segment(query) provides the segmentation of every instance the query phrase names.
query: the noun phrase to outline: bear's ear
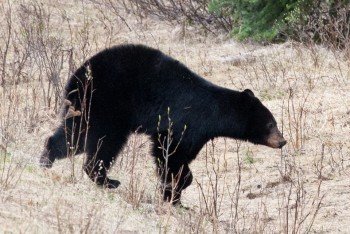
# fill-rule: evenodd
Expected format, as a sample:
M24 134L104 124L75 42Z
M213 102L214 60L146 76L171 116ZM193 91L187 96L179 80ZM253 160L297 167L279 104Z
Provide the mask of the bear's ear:
M252 97L255 97L254 93L249 89L246 89L242 92L245 93Z
M247 89L245 90L244 91L240 93L240 102L242 107L247 108L253 101L254 97L255 97L253 92L251 90Z

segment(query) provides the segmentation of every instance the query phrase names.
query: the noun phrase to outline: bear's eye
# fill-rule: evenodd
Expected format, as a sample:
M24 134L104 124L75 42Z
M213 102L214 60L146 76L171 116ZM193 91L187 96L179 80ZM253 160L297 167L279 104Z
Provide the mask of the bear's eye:
M275 125L271 122L267 124L267 128L270 129L272 129L274 126Z

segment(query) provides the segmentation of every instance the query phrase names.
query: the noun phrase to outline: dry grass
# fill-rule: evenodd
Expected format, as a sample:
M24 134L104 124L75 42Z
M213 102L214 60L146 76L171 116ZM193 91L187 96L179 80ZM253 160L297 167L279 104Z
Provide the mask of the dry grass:
M76 1L69 3L42 0L28 1L9 0L0 2L0 232L21 233L199 233L348 233L350 229L349 181L350 165L350 60L346 54L316 46L308 46L291 42L263 47L251 44L240 44L232 40L225 40L217 36L205 35L202 29L183 24L175 28L150 17L142 20L124 12L122 7L108 8L96 1ZM289 143L281 151L227 139L216 139L205 146L198 157L191 165L195 179L194 183L184 191L183 202L190 210L177 209L161 204L154 167L150 159L148 138L141 135L134 135L110 172L111 177L120 179L122 186L114 191L103 190L91 183L81 170L82 157L77 157L73 167L68 159L57 162L51 170L45 171L38 167L38 160L46 138L57 123L56 115L59 111L62 87L69 76L85 59L103 48L122 43L142 43L159 49L183 62L196 72L217 84L234 89L251 88L273 112Z

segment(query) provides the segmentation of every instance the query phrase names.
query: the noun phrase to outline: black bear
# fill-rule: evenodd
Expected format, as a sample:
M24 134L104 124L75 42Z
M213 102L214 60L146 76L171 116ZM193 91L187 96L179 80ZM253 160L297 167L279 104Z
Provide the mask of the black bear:
M70 78L65 88L62 122L55 132L46 142L45 148L40 159L41 166L49 168L55 160L79 153L86 152L87 156L84 165L84 169L88 176L98 184L111 188L118 186L120 181L109 179L106 175L115 158L121 150L129 135L137 131L149 135L153 143L152 153L156 163L161 181L164 200L176 204L180 199L182 190L189 186L192 181L192 175L188 165L196 156L207 141L220 136L243 140L275 148L281 148L287 143L278 129L274 118L270 111L254 96L253 92L247 89L242 92L235 91L212 84L191 71L186 66L157 50L141 45L123 45L107 49L88 59ZM171 119L170 125L167 117Z

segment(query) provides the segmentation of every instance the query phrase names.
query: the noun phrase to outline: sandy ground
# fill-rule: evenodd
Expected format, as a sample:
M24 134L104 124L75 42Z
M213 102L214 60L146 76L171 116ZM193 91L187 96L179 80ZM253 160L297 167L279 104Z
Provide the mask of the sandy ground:
M8 32L6 25L12 19L12 30L7 65L2 64L6 81L22 77L21 81L0 88L0 200L0 233L7 233L221 233L350 233L350 145L349 141L350 125L350 59L344 53L317 46L308 46L293 42L265 46L238 42L223 35L206 34L203 29L186 24L171 25L151 17L142 20L117 8L119 13L94 2L75 1L71 3L10 1L1 4L1 51L4 55ZM208 143L191 165L195 179L194 183L184 192L183 202L190 210L170 208L159 203L158 183L149 154L149 142L146 136L133 135L110 172L111 177L119 179L123 184L116 190L106 190L97 187L86 178L81 169L83 156L76 157L73 162L67 159L57 162L51 170L44 171L38 167L38 160L45 141L58 122L53 101L47 101L44 90L48 90L47 75L51 67L55 68L64 83L68 76L70 67L78 66L85 59L103 48L124 43L140 43L157 48L179 60L197 73L216 84L238 90L250 88L273 113L288 142L287 146L279 150L221 138ZM29 55L19 75L15 73L26 45L30 45ZM51 66L56 60L61 55L62 66ZM44 47L47 51L47 55L41 51ZM127 26L119 17L126 19Z

